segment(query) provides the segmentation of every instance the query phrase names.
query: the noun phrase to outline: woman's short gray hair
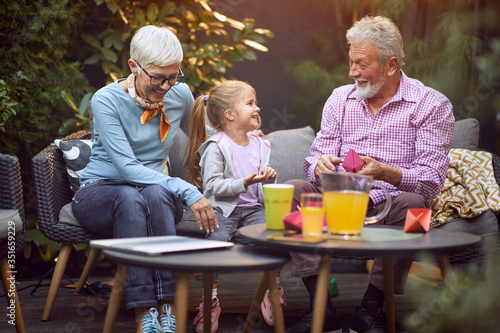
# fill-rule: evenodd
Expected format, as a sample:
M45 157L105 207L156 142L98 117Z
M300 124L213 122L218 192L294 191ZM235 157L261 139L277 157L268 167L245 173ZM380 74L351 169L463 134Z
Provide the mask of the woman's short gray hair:
M183 54L182 47L176 35L170 28L151 25L148 25L141 28L137 31L132 39L130 46L130 54L131 58L138 62L143 68L153 65L160 67L163 67L182 62L183 58Z
M383 16L367 16L356 22L347 32L346 36L348 44L371 42L377 47L378 55L378 59L381 66L386 63L389 58L395 56L398 60L398 64L399 70L404 63L403 61L404 55L404 46L402 37L399 29L391 19Z

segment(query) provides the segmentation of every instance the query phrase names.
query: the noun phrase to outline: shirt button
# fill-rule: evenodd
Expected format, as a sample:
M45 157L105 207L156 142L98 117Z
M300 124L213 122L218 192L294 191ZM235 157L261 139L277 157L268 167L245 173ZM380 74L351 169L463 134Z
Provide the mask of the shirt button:
M375 129L376 129L376 125L373 125L372 128Z
M373 149L373 145L370 145L370 149Z

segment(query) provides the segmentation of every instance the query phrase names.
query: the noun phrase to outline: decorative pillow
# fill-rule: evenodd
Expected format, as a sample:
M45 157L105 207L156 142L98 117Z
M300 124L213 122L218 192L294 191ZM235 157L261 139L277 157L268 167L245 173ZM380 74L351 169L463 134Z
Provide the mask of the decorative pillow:
M66 165L70 187L74 193L80 188L79 178L89 161L91 153L92 144L92 140L58 140L54 140L54 144L62 150Z

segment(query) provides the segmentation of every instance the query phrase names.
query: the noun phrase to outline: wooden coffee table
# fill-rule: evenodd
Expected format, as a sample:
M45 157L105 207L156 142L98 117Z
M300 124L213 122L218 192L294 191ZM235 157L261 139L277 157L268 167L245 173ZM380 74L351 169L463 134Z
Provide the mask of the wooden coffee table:
M237 233L259 245L281 250L314 253L322 256L315 299L312 328L311 332L316 333L322 332L326 302L328 281L331 263L331 257L337 256L360 257L383 257L383 262L386 315L388 329L389 333L395 333L394 295L394 284L392 258L403 257L411 258L418 252L427 251L436 255L443 274L449 266L448 254L463 251L480 241L480 236L459 232L455 232L438 229L432 229L427 233L404 233L403 228L374 225L368 226L364 228L361 236L347 239L340 237L328 238L325 242L313 243L307 243L292 241L272 240L268 238L284 233L281 231L267 230L265 224L257 224L240 228Z
M274 315L276 319L275 332L284 332L284 321L279 300L279 294L274 275L274 269L283 265L290 260L287 253L277 251L271 254L263 249L252 246L236 245L230 248L203 250L171 253L154 256L125 252L110 247L102 249L103 254L111 260L119 264L115 276L115 282L112 291L106 315L103 332L111 332L115 321L120 304L129 265L160 269L167 269L175 272L177 279L176 292L177 332L186 332L188 289L188 273L195 272L204 272L203 283L205 292L204 299L204 332L210 332L211 322L211 293L213 272L222 271L243 271L260 270L264 271L250 307L243 332L251 332L266 290L270 289L271 301L273 305Z

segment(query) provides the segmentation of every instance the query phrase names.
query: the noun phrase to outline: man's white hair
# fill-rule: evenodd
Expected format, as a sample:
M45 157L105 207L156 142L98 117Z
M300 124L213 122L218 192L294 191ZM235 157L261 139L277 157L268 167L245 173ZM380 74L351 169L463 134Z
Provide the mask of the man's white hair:
M348 44L371 42L376 45L378 53L378 60L381 66L385 64L389 58L395 56L398 60L398 68L399 70L404 63L404 49L403 40L400 31L393 21L386 17L382 16L367 16L356 22L347 32L346 36Z

